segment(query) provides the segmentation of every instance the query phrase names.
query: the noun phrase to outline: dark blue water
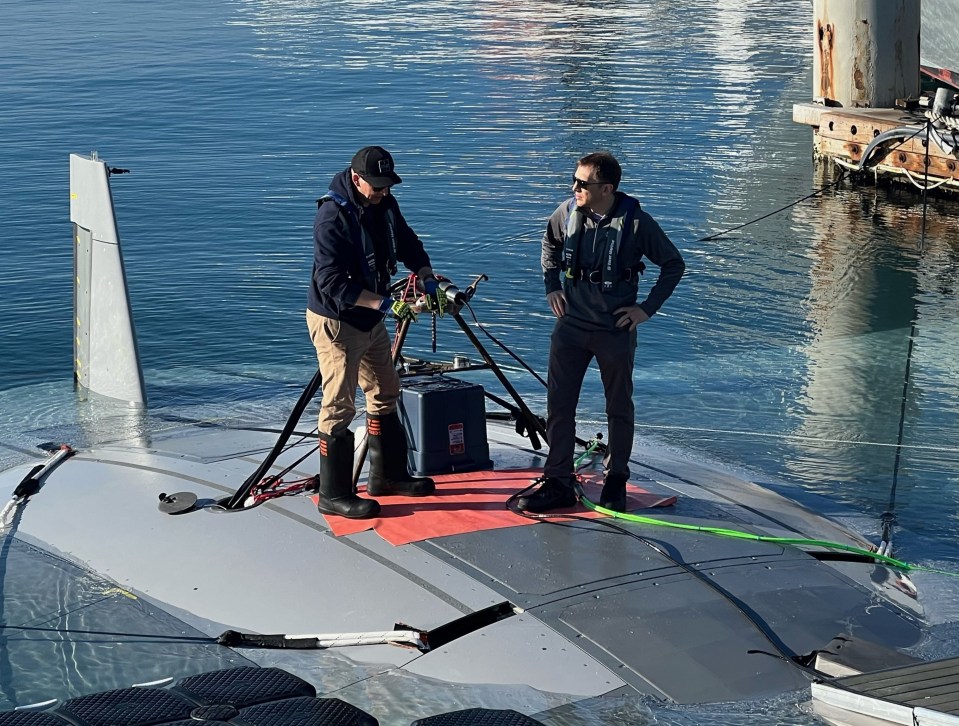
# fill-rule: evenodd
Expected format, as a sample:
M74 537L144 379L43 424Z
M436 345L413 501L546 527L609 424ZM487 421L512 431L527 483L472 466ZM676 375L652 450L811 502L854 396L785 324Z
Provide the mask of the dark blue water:
M97 151L109 164L133 172L113 178L113 190L149 395L154 413L282 419L316 366L303 320L315 200L358 147L376 142L392 150L404 182L396 191L408 220L425 240L436 269L462 286L485 272L473 309L486 327L537 371L544 372L551 322L539 277L539 239L547 216L565 196L576 158L592 149L610 149L624 164L623 188L637 195L687 257L688 275L661 313L641 329L636 374L638 434L725 464L828 509L850 509L870 521L891 510L897 519L896 555L923 564L959 570L955 540L959 478L957 277L959 246L957 205L933 201L925 212L915 194L840 185L756 224L706 242L704 238L780 209L833 180L811 160L811 131L791 122L791 106L811 96L811 7L809 3L627 0L501 3L220 0L195 4L110 0L0 1L0 421L0 463L19 461L23 450L86 415L71 390L72 247L68 211L68 153ZM582 395L583 434L602 429L603 407L598 376L592 375ZM439 356L470 352L468 343L448 320L437 329ZM543 388L529 375L514 380L534 408L543 409ZM430 327L421 321L411 333L406 350L428 354Z

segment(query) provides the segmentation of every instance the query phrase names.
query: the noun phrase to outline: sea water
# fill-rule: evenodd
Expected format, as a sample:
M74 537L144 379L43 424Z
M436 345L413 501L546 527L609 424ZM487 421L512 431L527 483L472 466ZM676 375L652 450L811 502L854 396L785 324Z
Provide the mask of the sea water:
M539 244L547 215L567 196L577 157L599 148L613 151L624 167L623 189L637 196L685 255L688 274L659 314L640 328L635 378L637 436L716 462L848 521L877 542L882 516L895 516L895 555L926 566L959 570L955 533L959 490L959 336L956 273L959 268L959 206L906 191L857 187L813 166L811 129L791 122L791 104L811 99L812 14L809 2L617 0L360 3L352 0L217 0L189 3L106 0L0 2L0 465L23 462L39 441L64 440L82 447L117 435L116 417L77 401L72 390L72 253L68 191L68 154L97 152L112 167L131 170L111 178L153 425L181 416L214 420L282 421L316 367L304 320L315 201L360 146L379 143L392 151L404 183L394 190L406 217L429 249L435 269L462 288L484 273L472 306L479 324L543 376L552 322L540 281ZM792 701L691 711L649 705L649 723L809 721ZM958 617L950 579L919 575L931 619L946 626ZM478 331L534 411L546 409L543 386ZM581 435L604 430L602 389L595 371L587 377L580 403ZM437 357L477 356L450 320L436 328ZM430 323L413 325L406 352L432 357ZM5 611L24 605L10 586L4 589ZM641 286L648 291L658 270L650 265Z

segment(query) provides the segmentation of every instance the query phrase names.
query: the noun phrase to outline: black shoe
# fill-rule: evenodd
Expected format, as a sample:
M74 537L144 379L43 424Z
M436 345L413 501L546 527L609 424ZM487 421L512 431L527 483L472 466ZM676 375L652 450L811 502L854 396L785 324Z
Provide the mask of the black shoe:
M435 483L431 478L411 476L408 467L408 448L405 431L397 413L392 413L380 416L368 415L367 422L370 470L367 485L367 494L374 497L395 495L412 497L427 496L435 492Z
M372 518L380 513L380 504L374 500L361 498L356 495L353 489L353 449L354 437L352 431L347 431L335 437L320 433L320 469L317 507L320 512L326 514L333 514L353 519Z
M610 473L606 477L600 498L599 505L604 508L619 512L627 512L627 507L626 486L627 478L624 474Z
M528 496L520 497L517 503L520 509L532 513L540 513L556 509L572 507L577 501L575 493L571 485L565 483L561 480L553 477L547 477L537 490Z

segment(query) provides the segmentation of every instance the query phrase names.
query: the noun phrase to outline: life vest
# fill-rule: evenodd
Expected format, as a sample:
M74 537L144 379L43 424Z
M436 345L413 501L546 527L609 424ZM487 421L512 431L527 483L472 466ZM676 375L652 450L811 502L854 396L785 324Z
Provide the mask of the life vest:
M604 260L602 267L597 270L585 270L579 266L579 248L584 235L586 213L576 205L575 197L568 202L563 255L565 277L574 284L581 279L602 284L604 290L610 290L617 281L634 279L645 270L645 266L641 261L636 268L624 268L620 263L619 254L624 231L630 229L636 210L640 209L640 204L635 198L623 195L608 223L597 230L597 234L602 236Z
M354 228L353 241L365 263L364 278L367 288L374 291L378 291L376 260L373 240L365 226L360 224L359 213L355 205L348 199L339 193L329 189L324 196L317 200L318 207L329 200L337 204L347 217L348 221ZM397 255L396 250L397 244L396 217L392 207L386 207L386 224L389 238L387 271L388 277L384 284L389 285L389 279L397 272Z

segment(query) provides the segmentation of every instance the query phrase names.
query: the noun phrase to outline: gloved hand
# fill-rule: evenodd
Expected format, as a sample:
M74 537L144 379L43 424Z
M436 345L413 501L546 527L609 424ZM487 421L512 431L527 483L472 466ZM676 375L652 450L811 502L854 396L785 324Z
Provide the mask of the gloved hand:
M401 300L395 300L390 297L385 297L379 307L381 311L391 314L400 322L408 320L416 323L417 317L416 313L410 305Z
M425 280L423 284L424 286L426 308L440 317L444 315L447 301L445 293L439 289L439 284L437 279L434 277Z

